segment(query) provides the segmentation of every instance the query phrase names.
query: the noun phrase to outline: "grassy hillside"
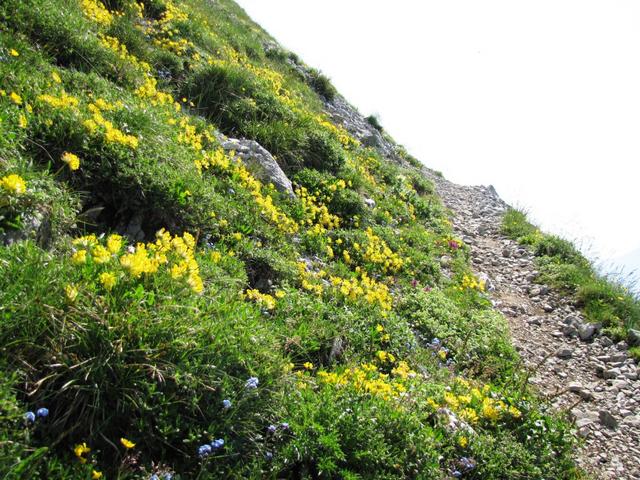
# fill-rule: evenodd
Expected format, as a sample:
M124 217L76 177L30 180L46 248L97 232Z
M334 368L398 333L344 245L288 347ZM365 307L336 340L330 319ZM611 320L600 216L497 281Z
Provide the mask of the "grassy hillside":
M509 340L506 321L494 311L468 265L468 249L453 234L432 185L413 167L402 167L365 147L323 113L323 103L337 94L327 79L281 48L229 0L4 0L0 5L0 188L0 296L0 473L3 478L147 478L578 478L568 454L573 447L567 424L549 414L527 388L527 377ZM235 155L220 148L220 134L254 139L273 154L295 186L295 197L264 183Z

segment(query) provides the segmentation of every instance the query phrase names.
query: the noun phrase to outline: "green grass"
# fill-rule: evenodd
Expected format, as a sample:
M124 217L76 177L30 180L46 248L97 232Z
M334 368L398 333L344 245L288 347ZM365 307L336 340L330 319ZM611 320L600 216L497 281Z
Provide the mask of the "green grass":
M547 283L564 293L572 295L588 320L602 325L605 332L617 340L626 339L628 329L635 328L640 324L640 301L622 285L611 279L596 272L594 266L568 241L553 235L543 233L528 221L524 212L511 208L503 218L502 231L506 236L530 247L537 257L540 270L540 281Z
M504 323L472 278L467 247L451 249L452 231L432 184L420 174L418 161L399 148L411 166L402 168L358 143L322 113L323 100L336 94L328 79L287 52L272 49L273 40L232 2L145 0L143 9L129 0L7 0L0 5L0 346L0 475L4 478L88 478L102 471L104 478L143 479L172 473L175 478L449 478L465 456L476 462L464 478L581 478L571 461L572 438L566 422L550 413L530 390ZM256 180L233 155L222 152L215 131L258 141L272 153L294 182L298 195L293 199ZM439 409L446 407L473 424L474 434L450 431ZM204 457L198 449L216 438L225 444ZM50 415L29 423L24 413L45 407ZM446 271L439 263L443 254L453 258ZM71 168L69 153L78 157L79 168ZM136 443L129 450L120 438ZM299 73L302 65L314 81Z

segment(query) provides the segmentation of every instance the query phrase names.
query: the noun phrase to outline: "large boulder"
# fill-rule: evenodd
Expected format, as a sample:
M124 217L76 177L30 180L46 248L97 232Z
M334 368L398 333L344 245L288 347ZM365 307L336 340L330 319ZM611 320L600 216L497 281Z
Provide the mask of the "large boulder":
M285 174L271 154L256 141L245 139L237 139L219 136L218 140L225 151L229 152L233 151L239 157L254 176L266 184L272 183L279 191L286 193L291 196L295 196L293 190L291 181Z

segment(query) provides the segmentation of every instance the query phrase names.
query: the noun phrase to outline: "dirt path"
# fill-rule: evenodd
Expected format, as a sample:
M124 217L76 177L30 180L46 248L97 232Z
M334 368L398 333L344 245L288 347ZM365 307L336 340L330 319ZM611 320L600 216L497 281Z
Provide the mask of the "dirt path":
M427 171L427 175L434 181L445 204L453 213L452 222L457 233L471 249L473 266L477 275L488 278L489 293L495 305L509 321L514 344L528 367L534 372L530 380L557 410L568 412L576 425L576 435L583 440L583 446L577 453L577 463L598 479L640 479L640 370L626 354L627 346L624 342L615 344L586 323L571 301L534 282L536 271L533 256L515 242L500 235L499 231L502 215L507 206L491 187L472 187L458 186Z

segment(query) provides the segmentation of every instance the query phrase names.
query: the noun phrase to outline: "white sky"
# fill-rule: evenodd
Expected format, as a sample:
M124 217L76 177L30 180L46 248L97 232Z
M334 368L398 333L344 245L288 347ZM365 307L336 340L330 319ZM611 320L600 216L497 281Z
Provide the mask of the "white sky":
M640 29L640 1L496 0L419 1L347 0L302 1L298 0L239 0L239 4L284 46L300 55L303 60L328 75L341 93L364 114L379 113L382 125L417 158L459 184L492 184L508 203L528 209L531 218L548 231L561 234L606 259L618 257L640 247Z

